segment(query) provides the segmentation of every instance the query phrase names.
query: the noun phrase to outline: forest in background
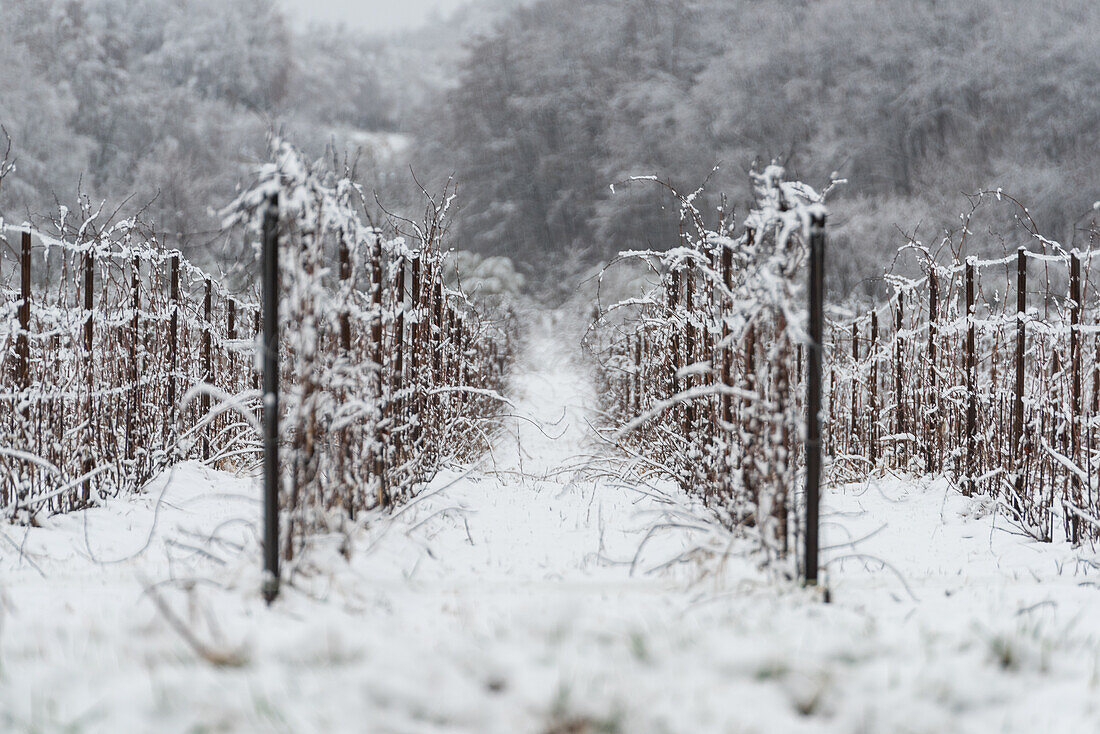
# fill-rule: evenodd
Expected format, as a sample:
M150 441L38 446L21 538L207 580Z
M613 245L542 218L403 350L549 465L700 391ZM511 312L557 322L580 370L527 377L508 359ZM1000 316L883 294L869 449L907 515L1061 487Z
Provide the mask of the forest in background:
M549 259L602 259L623 248L668 247L677 241L676 205L659 187L634 184L612 192L608 185L632 175L658 175L688 194L719 164L700 208L713 213L720 191L742 212L750 196L749 168L778 160L796 177L821 188L834 172L848 181L831 198L830 272L835 296L870 293L903 239L897 227L931 244L970 207L963 194L998 186L1025 202L1043 233L1069 244L1097 197L1100 166L1100 4L1078 0L1037 4L1020 0L976 0L964 3L911 0L886 4L872 0L753 1L547 0L516 12L493 33L475 42L459 73L460 85L445 96L443 123L433 119L419 135L426 143L425 161L443 161L462 176L462 239L495 252L508 252L532 268ZM1006 234L1011 222L978 221ZM1000 248L1000 241L987 238L974 246Z
M363 151L356 170L391 212L414 215L423 204L409 169L432 191L453 174L458 187L452 243L480 253L509 256L547 294L620 249L675 246L679 224L676 202L653 184L612 185L634 175L656 175L688 193L710 176L699 208L710 215L724 192L736 213L750 197L748 170L776 159L809 184L822 187L833 174L848 180L831 197L830 275L835 299L870 295L906 231L932 244L969 206L964 194L997 187L1025 202L1043 233L1074 245L1096 199L1100 154L1100 7L1086 0L1034 4L1020 0L905 0L884 6L871 0L540 0L482 0L449 19L395 37L375 38L328 27L292 28L270 0L0 0L6 33L0 39L0 121L13 138L18 166L0 194L0 213L19 220L75 199L78 184L89 196L141 208L194 259L229 268L242 247L219 234L217 212L263 154L268 130L279 129L313 155ZM976 223L1005 237L974 237L975 248L1013 247L1011 211L1003 209Z

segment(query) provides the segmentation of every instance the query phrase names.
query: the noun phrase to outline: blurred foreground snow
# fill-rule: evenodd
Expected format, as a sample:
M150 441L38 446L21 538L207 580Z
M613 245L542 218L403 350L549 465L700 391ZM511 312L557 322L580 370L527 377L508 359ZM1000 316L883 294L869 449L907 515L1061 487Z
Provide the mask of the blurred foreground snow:
M595 399L586 371L571 360L558 323L546 316L521 361L513 392L520 409L480 465L442 475L417 501L393 515L318 541L294 567L282 599L269 610L258 597L259 484L187 463L155 483L144 496L49 520L44 528L0 527L0 732L623 732L985 732L1100 731L1100 604L1094 554L1030 542L978 500L967 500L942 483L891 477L829 490L823 528L832 604L758 569L735 542L716 555L725 536L692 522L642 540L670 509L682 520L698 509L668 486L651 487L617 481L587 425Z

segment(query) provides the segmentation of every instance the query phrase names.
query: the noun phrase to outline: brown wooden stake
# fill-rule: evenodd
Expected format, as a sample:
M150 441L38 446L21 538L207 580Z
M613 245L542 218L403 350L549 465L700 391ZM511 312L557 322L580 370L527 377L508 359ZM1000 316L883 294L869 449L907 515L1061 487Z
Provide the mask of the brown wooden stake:
M686 321L685 332L685 367L691 366L695 362L696 332L693 319L695 275L694 268L688 266L685 287L685 317ZM693 400L689 400L684 403L682 434L686 440L691 441L695 426L696 407ZM694 388L695 376L689 375L684 388L689 390Z
M21 238L20 276L21 288L21 299L17 313L18 329L16 344L17 363L16 368L16 382L20 389L25 390L30 386L30 343L29 339L31 300L31 236L29 232L23 232ZM30 401L19 401L24 403L21 414L25 426L29 427L31 418ZM37 468L30 464L26 465L26 475L31 482ZM0 491L0 498L5 504L10 503L13 498ZM37 444L41 455L41 440ZM0 378L4 377L0 372Z
M848 447L849 453L856 453L856 447L858 440L858 423L857 419L858 413L858 387L856 379L856 373L859 362L859 337L858 324L853 322L851 326L851 346L852 370L850 382L851 394L850 425Z
M351 344L351 336L350 315L347 309L347 305L350 300L349 283L351 275L351 268L350 251L346 239L341 238L339 249L339 276L341 287L344 291L342 302L343 308L339 316L340 347L345 358L350 354Z
M902 375L903 371L902 365L904 349L903 324L903 295L899 293L896 300L895 349L894 357L895 361L895 432L899 436L908 432L906 417ZM907 445L899 441L898 446Z
M1095 418L1100 412L1100 336L1095 341L1095 350L1094 363L1092 373L1092 391L1091 410L1090 415Z
M177 415L176 391L177 383L178 343L179 321L179 257L178 253L171 256L169 277L170 287L170 297L169 350L168 360L169 364L169 376L167 398L170 422L173 427L169 432L173 434Z
M89 245L89 249L84 253L84 286L83 290L85 315L84 326L84 352L83 357L86 369L88 397L84 419L90 427L95 425L94 407L92 394L94 390L93 344L93 303L95 254L93 245ZM92 447L90 443L83 448L86 452L82 470L86 476L93 470ZM86 507L90 501L91 491L91 479L85 479L82 486L82 501Z
M442 356L444 340L443 319L443 306L442 283L436 280L434 288L433 300L434 314L434 327L430 341L432 345L433 386L437 386L442 383Z
M460 350L459 330L456 312L452 306L448 305L446 310L447 338L450 349L447 355L446 372L446 384L453 386L458 384L459 378L459 370L461 357Z
M464 387L469 385L468 370L468 358L467 351L469 347L469 338L466 330L465 317L462 313L456 314L456 322L459 372L458 377L458 384ZM469 395L464 391L460 393L460 403L465 406L468 402Z
M422 347L422 335L430 333L430 326L426 331L421 323L427 313L422 302L421 283L421 257L418 253L412 257L411 280L411 304L414 311L415 317L411 327L409 356L410 360L410 371L416 391L413 401L414 419L411 437L412 442L418 443L421 438L423 413L423 401L420 391L420 354Z
M1092 401L1090 418L1095 419L1100 412L1100 338L1096 338L1094 348L1095 352L1094 357L1092 388ZM1090 424L1087 433L1086 455L1089 459L1089 480L1087 484L1088 490L1087 502L1089 507L1094 507L1095 496L1093 476L1094 466L1095 431L1090 420Z
M404 257L399 257L396 264L397 272L396 296L397 314L394 327L393 344L393 357L394 361L393 378L393 388L396 393L403 388L405 339L405 293L406 283L405 262Z
M377 375L375 383L375 391L379 406L383 405L384 395L383 369L384 355L382 308L382 245L380 235L376 234L372 254L372 331L373 359L377 367ZM374 440L374 471L378 505L383 508L390 507L390 499L386 485L384 448L386 439L383 429L378 426ZM380 406L379 422L385 421Z
M139 415L141 402L140 397L140 389L138 384L140 372L139 361L140 346L139 325L140 295L140 259L135 255L131 262L131 303L132 313L130 329L130 361L129 380L131 387L129 406L126 421L126 459L130 461L134 460L136 445L135 429L141 425Z
M399 420L403 425L406 402L404 398L399 396L404 386L405 319L405 257L399 257L395 265L397 269L397 278L395 299L397 310L397 317L395 321L392 347L393 363L392 387L395 403L394 407L395 421ZM404 435L403 430L394 430L391 434L392 447L396 466L403 464L403 445Z
M220 370L225 376L224 381L232 384L232 389L237 390L238 381L237 361L235 356L234 345L230 344L225 356L225 363ZM237 303L235 299L229 298L226 304L226 337L229 342L234 342L238 338L236 321Z
M21 301L18 310L18 318L19 330L17 338L17 380L20 388L25 389L30 385L30 351L29 340L31 301L31 233L23 232L21 238Z
M84 287L83 291L85 316L84 325L84 342L85 356L90 366L93 343L94 271L94 251L90 249L84 254Z
M751 402L757 388L755 351L756 343L756 323L749 323L745 337L745 370L744 374L746 395L742 403L742 425L741 468L746 480L746 485L754 508L759 508L759 486L755 479L755 457L748 455L756 448L752 445L756 440L753 413L757 408Z
M732 370L733 358L732 346L728 343L731 332L728 322L723 318L722 338L725 345L722 352L722 383L727 387L733 388ZM723 283L727 290L732 290L732 255L733 251L731 247L723 245L721 259L721 264ZM731 394L722 395L722 417L727 425L731 425L733 421L733 402Z
M878 433L877 429L878 413L878 359L876 351L878 332L878 318L877 311L872 310L870 316L870 337L869 348L870 370L870 393L868 421L869 439L869 456L872 467L877 466L878 456Z
M926 471L942 471L940 445L943 417L939 411L939 398L937 390L937 347L938 325L938 279L933 265L929 275L929 308L928 365L928 409L930 417L929 424L930 435L927 441Z
M256 348L262 352L261 314L261 310L257 308L254 312L254 319L253 330L255 337ZM259 390L261 386L262 371L258 366L260 359L254 359L252 386L254 390Z
M205 278L204 319L202 342L203 383L213 384L212 356L211 352L212 344L211 324L212 312L212 286L210 278ZM210 456L210 445L209 436L211 432L212 426L208 425L203 429L202 440L202 461L208 461ZM200 406L202 417L208 416L210 409L210 394L204 390L200 398Z
M680 329L678 323L680 287L680 270L674 270L671 275L669 287L667 294L669 308L671 312L672 326L670 362L670 397L679 391L679 382L678 373L681 367L680 342Z

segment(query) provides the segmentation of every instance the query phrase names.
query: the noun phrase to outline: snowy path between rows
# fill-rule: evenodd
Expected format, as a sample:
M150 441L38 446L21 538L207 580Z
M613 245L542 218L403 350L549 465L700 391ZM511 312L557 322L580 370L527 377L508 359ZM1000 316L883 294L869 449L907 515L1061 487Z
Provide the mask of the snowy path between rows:
M517 406L489 456L471 470L447 472L396 516L317 543L270 610L258 598L256 522L260 511L258 483L189 464L179 467L138 498L47 521L44 528L0 527L0 732L439 732L564 734L568 732L1100 732L1100 597L1092 553L1029 542L979 500L966 500L942 483L886 478L829 490L823 521L832 604L760 570L733 545L727 558L698 551L666 569L665 562L722 535L677 527L643 540L665 512L698 510L671 488L630 485L599 469L615 462L589 431L597 396L556 319L544 316L520 361L512 392ZM216 662L201 658L186 633Z

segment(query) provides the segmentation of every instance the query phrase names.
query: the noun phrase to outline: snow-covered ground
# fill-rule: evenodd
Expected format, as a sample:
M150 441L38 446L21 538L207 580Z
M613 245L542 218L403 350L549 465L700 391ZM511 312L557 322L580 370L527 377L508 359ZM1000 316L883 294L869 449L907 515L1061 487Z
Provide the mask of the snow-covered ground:
M515 379L516 416L480 465L442 475L415 503L342 537L322 538L297 566L279 601L268 609L258 597L258 484L191 464L180 466L141 497L50 520L42 528L0 527L0 732L426 732L514 733L620 732L1100 732L1100 598L1092 553L1029 542L979 500L965 500L943 483L891 477L829 490L824 528L831 602L756 568L742 546L692 520L692 504L671 490L615 480L613 461L588 430L594 389L549 315L535 330ZM654 524L676 525L650 535Z

